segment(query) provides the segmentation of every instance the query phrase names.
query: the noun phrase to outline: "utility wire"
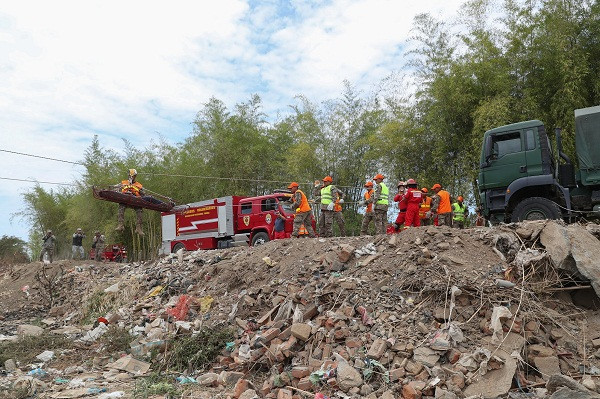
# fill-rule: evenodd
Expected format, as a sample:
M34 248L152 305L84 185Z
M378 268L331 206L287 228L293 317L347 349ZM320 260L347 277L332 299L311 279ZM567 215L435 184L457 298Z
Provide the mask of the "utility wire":
M171 174L164 173L138 172L139 175L170 177L178 177L202 179L219 180L239 181L259 183L268 183L289 184L290 181L256 179L227 177L221 177L197 175ZM0 149L0 152L4 152L19 155L31 157L78 165L85 166L85 163L71 161L32 154L30 154L14 151L4 149ZM334 185L337 187L342 188L357 188L353 186ZM308 185L312 186L313 182L304 182L299 185ZM46 182L49 184L55 184L70 185L65 183L52 183Z
M36 180L28 179L9 178L7 177L0 177L1 180L8 180L12 181L29 182L35 183L52 184L56 185L73 186L77 186L77 184L71 183L52 182Z
M0 149L0 152L12 153L13 154L31 157L44 159L49 160L66 163L85 166L85 164L78 162L69 161L55 158L48 157L37 155L24 153L13 151L2 149Z

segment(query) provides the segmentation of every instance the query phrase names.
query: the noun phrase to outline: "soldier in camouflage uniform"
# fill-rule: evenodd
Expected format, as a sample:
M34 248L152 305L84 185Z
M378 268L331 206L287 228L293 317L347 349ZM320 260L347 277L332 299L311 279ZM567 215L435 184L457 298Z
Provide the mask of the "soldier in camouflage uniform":
M310 237L315 237L315 233L312 226L311 213L311 208L305 194L297 188L300 186L296 182L292 182L288 187L291 191L293 195L290 199L292 207L296 211L294 219L292 237L299 237L300 229L303 224Z
M335 203L334 198L339 198L338 204L342 204L344 202L343 198L344 194L332 184L332 176L327 176L322 180L322 184L317 180L314 185L315 189L314 188L315 203L321 203L321 216L319 222L320 231L319 234L323 237L333 237L333 228L332 224L334 216L334 212Z
M49 262L52 263L53 261L53 255L56 238L53 234L51 230L48 230L46 235L42 238L43 242L42 244L42 248L39 259L41 261L43 261L44 254L47 254Z
M100 233L100 231L96 231L93 239L93 243L92 246L95 250L95 258L93 258L97 261L101 261L104 253L105 245L105 236Z
M375 234L386 234L387 226L387 215L389 200L389 188L383 183L384 177L382 174L377 174L373 179L376 183L373 196L365 202L374 204L375 230Z

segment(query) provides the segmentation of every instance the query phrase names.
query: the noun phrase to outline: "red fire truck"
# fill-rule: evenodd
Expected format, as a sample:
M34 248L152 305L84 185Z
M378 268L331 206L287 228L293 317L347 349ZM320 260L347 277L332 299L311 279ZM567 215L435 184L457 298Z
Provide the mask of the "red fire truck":
M275 211L277 210L286 217L285 226L286 237L290 235L293 229L293 221L295 210L291 210L291 205L288 201L292 194L284 192L277 192L268 195L253 197L227 196L174 207L170 211L162 213L162 252L166 254L177 251L182 248L189 250L224 248L241 245L258 245L270 241L274 235ZM312 224L314 229L315 222L313 217Z

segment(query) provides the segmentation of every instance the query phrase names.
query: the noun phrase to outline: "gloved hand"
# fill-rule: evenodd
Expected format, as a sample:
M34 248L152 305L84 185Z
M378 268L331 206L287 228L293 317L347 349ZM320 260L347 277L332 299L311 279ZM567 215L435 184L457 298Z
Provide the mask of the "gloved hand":
M300 212L300 208L297 208L296 211L296 213L299 213Z
M360 201L359 203L359 207L360 205L361 207L366 205L365 201Z
M327 210L329 211L333 210L334 206L334 203L332 202L327 205Z
M339 200L339 204L341 204L345 202L343 201L345 200L341 199Z

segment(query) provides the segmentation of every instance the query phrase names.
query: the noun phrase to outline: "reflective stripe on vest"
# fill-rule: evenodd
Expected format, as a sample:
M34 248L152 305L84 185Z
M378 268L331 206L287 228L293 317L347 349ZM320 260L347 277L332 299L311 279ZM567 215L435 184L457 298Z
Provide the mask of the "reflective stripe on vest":
M437 212L439 214L448 213L452 211L452 209L450 201L450 195L447 191L443 190L441 190L436 194L440 197L440 201Z
M331 192L332 188L332 184L322 188L320 192L321 196L321 204L323 205L327 205L331 203L332 201L332 196Z
M463 204L462 208L457 202L452 204L452 211L454 214L452 219L460 222L463 222L465 219L465 215L466 205Z
M140 196L140 191L142 188L142 184L138 182L132 183L134 184L130 184L128 180L124 180L123 182L122 180L122 185L121 192L124 193L130 193L136 196Z
M419 216L422 220L426 217L426 213L430 211L431 207L431 203L432 201L431 197L424 196L423 200L420 205L419 212Z
M367 190L364 195L365 201L370 199L373 193L373 189L369 189L371 190ZM372 212L373 205L372 203L368 203L367 205L366 203L366 212Z
M381 189L381 191L379 199L378 198L377 204L389 205L389 190L388 188L384 183L380 183Z
M302 191L298 189L296 192L301 194L301 200L300 204L297 209L297 213L301 213L310 211L311 209L306 196Z

